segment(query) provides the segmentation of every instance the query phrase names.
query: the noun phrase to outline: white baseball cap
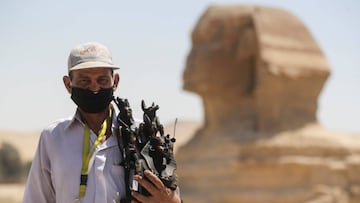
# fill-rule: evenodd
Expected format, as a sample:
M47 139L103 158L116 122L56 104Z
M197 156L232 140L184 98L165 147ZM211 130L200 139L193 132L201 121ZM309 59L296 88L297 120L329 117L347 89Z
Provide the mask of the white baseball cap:
M97 42L89 42L82 44L78 45L72 49L68 59L68 72L75 70L93 68L104 68L119 69L119 67L114 65L112 61L112 56L110 52L107 47Z

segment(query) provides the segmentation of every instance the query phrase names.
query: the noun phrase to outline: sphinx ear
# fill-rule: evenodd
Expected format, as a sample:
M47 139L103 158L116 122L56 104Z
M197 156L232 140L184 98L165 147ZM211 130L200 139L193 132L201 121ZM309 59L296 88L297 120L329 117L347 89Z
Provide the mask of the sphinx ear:
M71 81L69 77L70 76L63 76L63 82L66 89L69 94L73 93L72 92L71 85Z
M258 47L255 30L254 29L253 27L245 27L247 28L243 28L239 33L237 44L236 55L236 59L242 61L240 60L245 60L255 56Z

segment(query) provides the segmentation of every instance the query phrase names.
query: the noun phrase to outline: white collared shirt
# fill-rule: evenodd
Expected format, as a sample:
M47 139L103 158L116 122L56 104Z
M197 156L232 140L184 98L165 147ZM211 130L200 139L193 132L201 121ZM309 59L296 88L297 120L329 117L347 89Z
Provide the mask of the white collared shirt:
M113 134L104 142L99 144L93 154L89 163L87 187L85 196L80 199L79 196L80 178L82 165L82 155L84 131L84 125L81 121L79 112L77 111L74 117L67 119L57 121L45 129L41 134L37 150L28 177L23 200L23 203L70 203L74 202L95 203L109 203L120 202L120 199L125 197L126 193L125 184L124 171L123 167L119 165L122 159L115 134L117 131L117 126L116 115L113 116L112 129ZM97 137L91 130L90 137L90 146L95 142Z

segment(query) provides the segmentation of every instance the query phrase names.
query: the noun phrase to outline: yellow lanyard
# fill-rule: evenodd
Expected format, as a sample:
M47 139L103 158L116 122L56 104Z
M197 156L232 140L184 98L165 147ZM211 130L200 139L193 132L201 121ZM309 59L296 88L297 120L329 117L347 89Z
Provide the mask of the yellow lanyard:
M82 167L80 181L80 198L84 197L85 195L87 183L88 175L88 168L91 157L96 148L104 138L108 125L111 124L112 110L112 108L110 108L109 113L109 117L105 119L102 125L97 138L90 150L89 148L90 142L90 129L87 124L85 124L84 131L83 150L82 163Z

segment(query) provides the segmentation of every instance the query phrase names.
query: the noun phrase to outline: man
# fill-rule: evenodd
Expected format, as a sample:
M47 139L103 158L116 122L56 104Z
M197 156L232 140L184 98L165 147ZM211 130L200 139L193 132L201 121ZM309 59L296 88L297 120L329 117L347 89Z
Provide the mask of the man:
M68 61L68 76L62 77L66 89L71 94L71 98L78 107L75 114L72 118L59 120L47 127L41 134L37 150L28 176L23 203L69 203L73 202L96 203L108 203L119 202L126 197L124 169L120 164L122 160L115 135L118 125L115 113L111 104L111 100L119 82L119 74L113 72L119 67L113 65L111 54L107 48L101 44L94 42L77 45L71 52ZM146 178L138 176L134 178L138 183L151 193L151 196L144 196L136 192L132 192L133 202L154 203L164 202L169 203L176 203L181 202L178 193L166 188L159 178L149 171L145 171Z

